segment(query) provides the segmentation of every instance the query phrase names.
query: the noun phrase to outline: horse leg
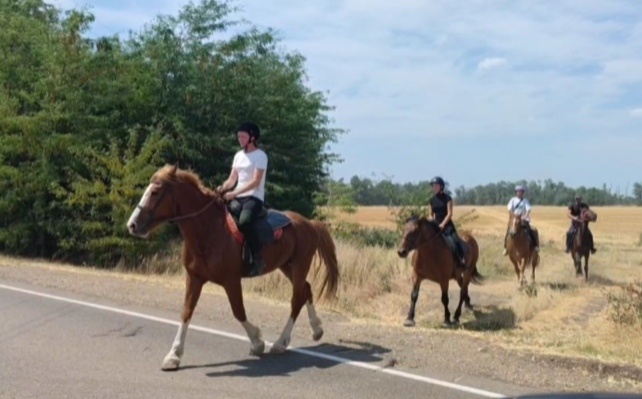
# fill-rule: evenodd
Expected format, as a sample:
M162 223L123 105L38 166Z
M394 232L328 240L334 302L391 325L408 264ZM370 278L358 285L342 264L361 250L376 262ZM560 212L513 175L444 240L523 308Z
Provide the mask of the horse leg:
M471 303L471 299L468 293L468 290L466 290L466 294L464 300L464 305L466 309L470 310L474 310L474 309ZM463 282L458 280L458 282L460 289L462 288L463 284Z
M589 282L588 281L588 275L589 261L589 257L590 257L588 253L587 254L585 257L584 271L585 277L585 281Z
M515 274L517 277L517 285L519 286L522 281L522 279L519 273L519 265L517 261L512 258L511 259L510 261L513 263L513 267L515 268Z
M304 291L305 289L304 297L309 299L305 302L306 306L310 325L313 333L312 338L315 341L319 341L324 334L324 330L321 326L322 322L318 316L313 302L313 296L311 287L309 283L305 281ZM288 280L293 284L292 277L292 273L289 264L280 269Z
M251 343L250 355L255 355L257 356L263 354L265 348L265 344L261 337L261 330L252 324L247 320L243 300L241 278L228 280L224 285L224 287L234 316L241 324L245 330Z
M574 264L576 271L576 277L581 278L582 276L582 267L581 256L579 253L575 252L574 254L573 252L573 258Z
M411 327L415 326L415 311L416 303L418 299L420 287L422 279L415 273L413 273L413 286L411 294L411 300L410 307L408 313L407 318L404 322L404 326Z
M182 323L179 327L170 351L165 357L162 364L162 370L175 370L179 367L184 350L184 346L189 323L200 296L205 281L197 276L187 273L186 278L186 290L183 308L181 318Z
M459 325L459 320L461 315L462 305L468 296L468 288L470 281L469 277L465 276L462 282L458 281L460 288L460 299L456 310L454 316L454 322Z
M536 283L535 282L535 274L536 264L537 266L536 258L537 254L533 254L533 255L531 258L531 264L532 274L531 272L532 284Z
M444 325L449 326L451 325L450 314L448 307L449 302L448 291L449 279L448 279L440 284L442 293L441 298L442 303L444 307Z
M309 267L304 268L304 265L311 265L314 255L312 254L303 260L299 259L295 259L291 262L292 278L292 282L293 288L291 302L291 314L279 338L271 348L270 353L281 353L285 352L291 340L292 331L296 320L303 306L306 302L310 302L312 298L311 291L306 290L306 278Z

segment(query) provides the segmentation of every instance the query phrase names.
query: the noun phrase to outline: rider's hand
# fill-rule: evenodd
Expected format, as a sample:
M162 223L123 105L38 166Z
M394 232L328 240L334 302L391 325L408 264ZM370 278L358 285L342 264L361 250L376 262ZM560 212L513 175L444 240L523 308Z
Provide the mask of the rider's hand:
M224 194L224 199L228 201L230 201L234 199L235 198L235 194L232 192L228 192Z

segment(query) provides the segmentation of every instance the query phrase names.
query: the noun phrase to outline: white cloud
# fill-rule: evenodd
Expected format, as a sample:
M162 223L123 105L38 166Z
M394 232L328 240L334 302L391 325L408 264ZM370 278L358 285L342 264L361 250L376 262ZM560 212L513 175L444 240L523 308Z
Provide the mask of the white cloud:
M630 116L634 117L635 118L642 118L642 108L638 108L630 110Z
M406 0L391 2L380 0L311 0L307 2L292 0L244 0L238 15L263 28L272 27L279 31L287 48L302 53L306 58L311 88L329 92L330 104L338 106L333 116L339 126L349 129L354 136L384 136L392 133L417 137L462 135L483 136L598 134L606 129L625 132L636 128L620 116L639 105L642 99L632 91L632 86L642 82L642 22L642 11L637 0L624 0L617 2L560 0L556 2L470 1L463 6L447 1L421 2ZM97 22L121 32L124 27L137 29L159 12L175 12L181 5L164 0L152 7L146 2L109 5L103 0L97 8ZM507 66L500 74L477 72Z
M503 66L507 63L506 59L502 58L485 58L485 59L481 61L478 65L478 69L482 70L489 69L497 68Z

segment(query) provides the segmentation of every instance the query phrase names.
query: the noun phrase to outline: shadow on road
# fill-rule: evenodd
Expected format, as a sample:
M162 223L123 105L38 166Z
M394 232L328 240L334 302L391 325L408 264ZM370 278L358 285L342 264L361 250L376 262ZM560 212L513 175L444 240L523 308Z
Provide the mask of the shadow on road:
M205 374L210 377L254 377L287 376L304 369L325 369L340 365L337 361L306 355L289 350L283 354L274 354L266 353L260 357L247 358L234 361L230 361L200 365L189 365L181 366L178 371L193 369L215 369ZM295 348L338 357L352 361L357 361L367 363L391 363L384 355L392 351L381 346L368 343L351 341L343 341L348 345L325 344Z

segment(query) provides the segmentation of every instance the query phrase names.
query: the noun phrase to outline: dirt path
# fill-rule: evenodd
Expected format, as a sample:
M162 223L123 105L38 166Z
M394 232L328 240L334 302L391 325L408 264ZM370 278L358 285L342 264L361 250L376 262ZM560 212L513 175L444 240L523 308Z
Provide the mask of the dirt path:
M399 317L395 324L387 321L355 320L335 312L320 311L326 332L323 343L352 347L365 353L376 353L385 357L391 366L397 364L405 368L420 370L425 367L469 377L477 376L540 390L584 391L589 390L642 392L642 370L636 367L612 365L596 361L538 354L531 351L508 349L488 338L488 333L477 333L473 331L425 328L431 314L425 310L435 303L423 301L418 311L423 322L413 329L402 328L403 317ZM177 320L183 300L183 278L175 276L145 276L107 272L97 270L18 261L0 257L0 279L3 283L22 282L100 298L120 303L175 311ZM247 312L264 330L266 339L273 340L282 328L288 313L287 305L246 296ZM218 287L210 285L205 289L195 317L229 319L231 327L235 325L226 299ZM494 296L481 290L473 302L486 302L477 312L501 311L499 304L490 304ZM302 315L294 331L294 337L309 338L310 332L306 317ZM476 314L467 312L465 323L474 328ZM581 311L590 313L599 312L598 305ZM494 287L510 291L510 283ZM431 297L427 288L425 298ZM406 313L402 305L400 312Z

